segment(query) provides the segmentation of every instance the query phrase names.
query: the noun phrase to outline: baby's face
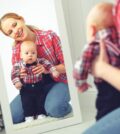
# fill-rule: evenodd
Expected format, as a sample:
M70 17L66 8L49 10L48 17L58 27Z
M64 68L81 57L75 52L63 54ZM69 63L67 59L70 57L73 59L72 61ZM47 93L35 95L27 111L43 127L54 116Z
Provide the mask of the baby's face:
M24 44L26 45L22 45L21 50L21 58L26 64L30 64L36 61L37 57L37 51L35 45L36 44Z

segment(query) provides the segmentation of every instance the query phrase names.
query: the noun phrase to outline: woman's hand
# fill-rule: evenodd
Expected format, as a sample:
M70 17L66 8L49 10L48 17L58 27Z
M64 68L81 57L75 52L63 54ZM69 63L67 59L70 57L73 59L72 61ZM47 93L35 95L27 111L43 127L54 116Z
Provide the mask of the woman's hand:
M16 81L15 86L18 90L22 90L21 89L23 85L21 82L17 82Z
M108 65L108 57L106 51L105 45L103 40L101 40L100 45L100 52L99 56L95 59L92 65L92 74L96 77L97 77L101 78L104 72L104 67L107 63Z
M37 64L37 66L32 69L33 73L35 74L39 74L46 73L46 71L43 65L39 64Z
M26 70L25 68L21 68L20 73L20 78L22 79L27 75Z

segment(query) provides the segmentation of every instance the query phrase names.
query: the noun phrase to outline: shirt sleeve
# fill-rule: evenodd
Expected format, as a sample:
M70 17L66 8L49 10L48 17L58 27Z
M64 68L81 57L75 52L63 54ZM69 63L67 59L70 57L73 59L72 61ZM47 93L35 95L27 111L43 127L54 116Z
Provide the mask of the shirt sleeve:
M21 43L17 44L16 45L12 47L12 65L14 65L16 63L20 60L20 44Z
M93 51L94 47L92 46L88 46L87 48L86 46L81 57L76 61L73 72L73 76L77 82L78 80L79 82L77 83L80 83L80 79L81 80L86 80L88 76L88 74L91 68L91 63L93 59ZM82 81L81 82L82 84Z
M49 62L47 59L43 58L38 58L38 63L42 64L45 68L46 70L50 71L50 70L53 66L54 65L50 63L52 62Z
M15 65L14 63L11 74L11 79L14 85L15 83L20 81L20 68L18 63L16 63Z
M118 33L118 38L120 38L120 0L116 0L116 2L113 8L113 19L115 23L116 29ZM118 40L119 42L120 44L120 40Z
M63 51L62 50L61 41L59 37L55 32L51 31L52 41L52 42L55 52L56 57L58 61L62 64L64 64Z

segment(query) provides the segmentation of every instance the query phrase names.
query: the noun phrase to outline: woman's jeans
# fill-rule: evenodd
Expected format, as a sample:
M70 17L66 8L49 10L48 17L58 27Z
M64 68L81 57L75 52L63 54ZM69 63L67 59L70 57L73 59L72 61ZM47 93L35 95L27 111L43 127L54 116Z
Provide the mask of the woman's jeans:
M83 134L120 134L120 108L119 108L115 110L110 113L102 118L91 127L84 132Z
M45 101L45 105L44 105L47 115L53 117L58 118L63 117L69 113L70 113L72 109L70 103L69 105L70 97L69 92L68 85L64 83L60 83L52 82L51 84L47 84L45 88L45 90L48 90L49 88L49 92L47 94ZM10 105L11 109L12 117L13 119L13 123L19 123L24 121L24 114L21 101L20 95L18 95L11 103Z

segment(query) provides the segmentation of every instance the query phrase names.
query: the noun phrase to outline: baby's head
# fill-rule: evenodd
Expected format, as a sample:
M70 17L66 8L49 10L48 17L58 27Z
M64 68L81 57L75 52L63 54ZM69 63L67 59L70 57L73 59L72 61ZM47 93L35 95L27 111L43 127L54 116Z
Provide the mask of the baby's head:
M113 14L112 12L113 8L113 4L111 3L105 2L101 2L103 3L100 3L94 6L89 13L87 17L87 22L86 20L87 26L87 40L89 41L91 40L91 36L92 38L99 30L113 26L114 26L113 18Z
M33 43L35 42L29 41L24 41L23 43L22 41L20 53L20 57L26 64L30 64L36 61L37 57L37 49L35 44Z

